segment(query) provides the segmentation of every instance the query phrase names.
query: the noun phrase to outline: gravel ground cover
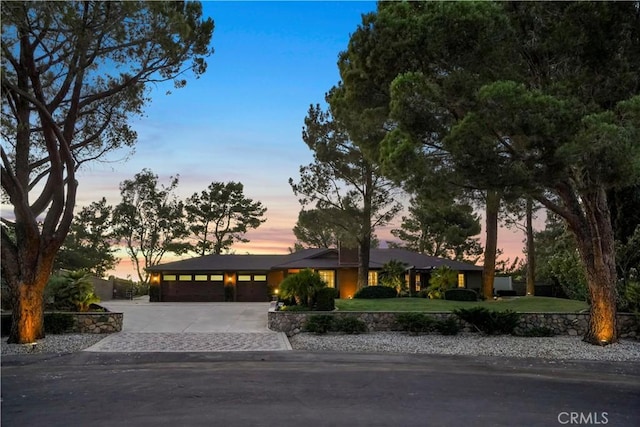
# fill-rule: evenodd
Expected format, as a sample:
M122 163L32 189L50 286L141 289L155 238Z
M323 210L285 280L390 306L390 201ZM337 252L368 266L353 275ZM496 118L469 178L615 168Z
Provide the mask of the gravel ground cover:
M319 335L304 333L289 338L293 350L314 351L396 353L413 353L451 355L470 355L577 360L616 361L640 361L640 342L627 340L604 347L595 346L582 342L580 337L559 336L538 338L506 336L484 336L479 334L463 333L455 336L427 335L414 336L395 332L375 332L361 335L347 335L337 334ZM62 335L49 335L34 345L6 344L6 337L2 339L2 355L20 354L67 353L79 351L91 346L106 337L105 335L87 334L66 334Z
M307 333L302 333L289 338L293 350L319 351L419 353L426 354L496 356L509 357L607 361L640 361L640 342L626 340L604 347L596 346L583 342L580 337L561 336L551 337L486 336L472 333L463 333L454 336L428 335L415 336L399 333L376 332L360 335L342 335L338 334L318 335Z

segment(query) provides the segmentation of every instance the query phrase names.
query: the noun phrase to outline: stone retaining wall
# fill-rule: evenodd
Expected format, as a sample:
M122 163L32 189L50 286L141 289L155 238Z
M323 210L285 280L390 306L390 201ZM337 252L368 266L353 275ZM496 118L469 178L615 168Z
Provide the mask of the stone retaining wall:
M103 334L119 332L122 330L123 320L123 313L111 312L79 312L77 313L71 313L75 320L73 328L71 332L76 333L85 333Z
M342 312L338 311L328 312L302 312L268 311L268 325L269 329L280 332L285 332L289 337L302 332L308 316L322 314L327 314L339 317L356 317L366 323L370 332L399 330L395 319L397 312ZM521 313L520 330L527 330L537 327L543 327L551 329L557 335L582 335L586 333L589 317L589 313ZM634 316L627 313L618 314L618 329L621 338L639 338ZM425 314L439 320L445 319L453 314L446 312L430 312ZM463 330L470 331L470 326L461 320Z

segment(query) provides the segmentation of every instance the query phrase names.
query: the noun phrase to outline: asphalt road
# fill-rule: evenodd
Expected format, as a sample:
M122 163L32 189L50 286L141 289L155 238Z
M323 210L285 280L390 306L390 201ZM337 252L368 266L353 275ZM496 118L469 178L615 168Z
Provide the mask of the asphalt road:
M520 359L373 354L292 352L196 353L79 353L61 356L7 356L2 359L1 426L267 426L535 426L588 425L640 426L640 363L567 362Z

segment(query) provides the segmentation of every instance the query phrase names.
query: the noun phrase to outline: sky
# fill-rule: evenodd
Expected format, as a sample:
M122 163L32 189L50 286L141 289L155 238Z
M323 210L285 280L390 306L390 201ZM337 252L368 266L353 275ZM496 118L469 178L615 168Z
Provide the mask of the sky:
M212 182L240 181L244 186L244 194L267 207L266 222L245 236L251 242L233 245L232 251L239 254L287 253L296 241L292 231L301 207L288 182L289 178L299 181L299 167L312 161L313 155L301 138L303 123L310 104L324 104L324 94L340 80L337 64L338 54L347 48L350 34L355 32L363 14L376 10L375 2L354 1L342 2L227 2L209 1L203 3L204 15L214 18L215 28L211 43L216 52L208 60L207 72L198 79L189 79L185 88L173 90L171 82L153 89L152 100L145 109L145 116L131 121L139 136L134 153L120 152L112 153L106 162L92 163L80 171L77 210L105 196L109 204L115 205L120 202L119 183L146 168L159 175L161 183L168 183L169 177L179 175L178 196L184 198L203 190ZM501 230L498 245L509 257L521 256L522 236L509 230ZM124 259L112 273L120 277L136 277L130 262ZM376 233L382 242L394 239L389 230L400 225L400 215L397 221ZM162 262L175 259L167 257Z

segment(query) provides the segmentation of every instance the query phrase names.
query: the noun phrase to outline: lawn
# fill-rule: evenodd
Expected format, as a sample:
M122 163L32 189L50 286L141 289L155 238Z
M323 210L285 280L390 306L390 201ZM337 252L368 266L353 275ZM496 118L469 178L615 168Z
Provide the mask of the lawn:
M441 300L434 300L423 298L400 298L378 299L336 299L336 307L342 311L406 311L429 312L447 312L459 308L466 308L480 306L493 310L501 311L509 309L518 312L576 312L590 308L586 302L564 299L545 297L514 297L493 301L495 300L472 302L468 302Z

